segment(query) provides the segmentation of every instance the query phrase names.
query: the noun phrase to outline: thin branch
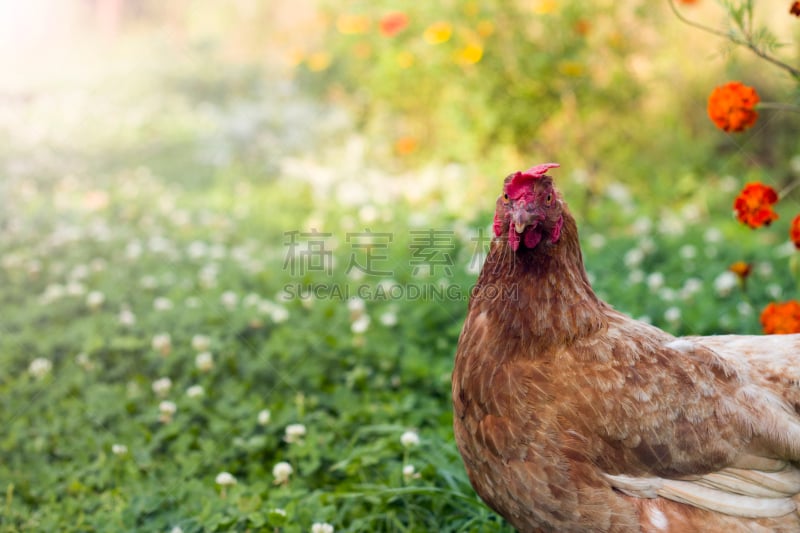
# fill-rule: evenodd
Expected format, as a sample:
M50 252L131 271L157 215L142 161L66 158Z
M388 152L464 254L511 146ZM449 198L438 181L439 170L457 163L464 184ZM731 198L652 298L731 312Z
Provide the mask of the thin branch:
M788 111L793 112L800 113L800 109L797 105L791 104L772 102L761 102L756 105L756 109L772 109L782 111Z
M677 18L682 22L688 25L706 32L729 40L737 45L743 46L749 49L758 56L776 66L785 70L796 79L800 81L800 70L785 63L771 56L755 45L747 32L745 40L736 36L696 22L687 18L680 13L673 0L668 0L671 9Z

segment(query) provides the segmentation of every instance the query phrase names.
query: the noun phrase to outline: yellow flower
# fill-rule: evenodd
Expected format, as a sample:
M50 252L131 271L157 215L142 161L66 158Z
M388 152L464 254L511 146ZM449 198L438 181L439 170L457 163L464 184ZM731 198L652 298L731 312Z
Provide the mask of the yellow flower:
M494 33L494 24L489 20L481 20L477 25L477 30L478 34L482 37L488 37Z
M369 17L362 15L343 14L338 17L336 24L337 30L341 33L346 35L355 34L362 34L367 32L369 28L370 22Z
M583 75L585 70L583 64L579 62L575 61L562 61L558 66L559 71L564 75L572 77L578 77Z
M325 70L330 66L331 62L331 57L329 53L325 52L317 52L308 56L306 62L309 69L314 72L317 72Z
M475 64L481 60L483 53L483 48L477 44L468 44L457 53L456 58L457 62L461 64Z
M424 33L424 37L427 42L431 44L440 44L449 40L452 34L452 27L450 23L442 21L441 22L437 22L429 26Z
M557 6L557 0L538 0L534 3L533 10L535 14L548 14L552 13L556 10Z
M414 65L415 59L414 55L410 52L406 51L402 51L397 54L396 59L398 66L403 69L407 69Z

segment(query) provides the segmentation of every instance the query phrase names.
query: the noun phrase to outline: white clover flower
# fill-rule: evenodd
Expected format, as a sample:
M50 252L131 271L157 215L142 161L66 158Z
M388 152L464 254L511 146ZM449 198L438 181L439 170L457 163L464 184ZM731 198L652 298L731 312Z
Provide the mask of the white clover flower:
M77 281L70 281L66 286L66 293L71 296L80 296L86 293L87 290L85 285Z
M288 482L290 476L293 472L292 466L287 462L279 462L274 465L272 473L275 478L274 484L284 484Z
M191 398L195 398L203 396L205 392L203 387L200 385L194 385L189 387L186 391L186 395Z
M188 308L194 309L200 307L201 302L199 298L195 297L191 296L193 297L189 297L185 300L184 305Z
M282 323L289 319L289 311L285 307L278 305L274 305L270 312L270 316L273 322L278 323Z
M270 422L271 418L271 413L269 409L264 409L258 412L257 418L259 425L265 426Z
M369 327L370 323L370 316L365 314L358 317L351 325L351 331L355 334L362 334L366 332Z
M94 364L89 357L84 351L76 355L76 360L77 364L83 368L83 369L88 371L94 369Z
M673 324L678 322L681 318L681 312L679 308L675 307L670 307L665 311L664 316L665 320Z
M181 527L179 526L174 526L170 531L169 533L183 533L183 531Z
M168 377L164 377L154 381L151 386L154 393L158 396L162 397L166 396L169 392L172 386L172 380Z
M139 282L141 287L147 290L151 290L157 288L158 282L155 276L150 275L146 275L141 278Z
M243 306L248 307L254 307L258 306L261 302L261 297L259 294L250 292L242 299Z
M218 474L215 479L215 483L223 487L227 486L231 486L237 484L237 480L231 473L223 471Z
M737 309L740 315L745 316L751 316L753 313L753 309L751 305L746 301L742 301L737 304Z
M172 348L171 337L168 333L161 333L154 336L152 340L152 348L160 353L165 356L170 354Z
M673 302L676 298L676 292L674 289L667 287L662 287L658 292L659 298L666 302Z
M631 228L634 234L640 236L648 233L652 230L653 224L652 220L647 217L641 217L636 220L632 224Z
M202 352L197 354L195 358L195 364L198 369L203 372L208 372L213 368L214 364L213 357L210 352Z
M105 296L102 292L98 291L92 291L87 294L86 303L89 308L93 310L97 310L102 306L105 301Z
M387 327L391 327L395 326L398 322L397 314L393 311L385 311L379 318L381 324Z
M723 239L723 233L719 229L715 227L711 227L705 231L703 238L706 243L711 244L716 244L720 243Z
M238 305L239 297L235 292L231 291L226 291L221 294L220 299L221 304L228 310L232 310Z
M111 449L113 454L120 456L125 455L128 453L128 449L126 445L122 444L115 443L114 445L113 443Z
M778 299L782 298L783 292L782 288L780 285L773 283L766 285L766 291L769 296L773 299Z
M643 282L645 278L645 273L641 270L636 269L631 271L628 276L628 280L630 284L638 284Z
M366 305L364 300L358 297L356 297L348 300L347 305L348 309L352 315L357 316L361 315L365 311Z
M685 300L689 299L702 290L703 285L702 280L696 278L688 278L684 283L683 287L680 290L680 297Z
M175 403L170 401L163 401L159 403L160 421L166 423L171 421L174 414L177 410L177 407Z
M136 317L134 313L128 309L124 309L119 312L118 318L118 322L123 326L130 327L136 324Z
M331 524L327 523L322 523L316 522L312 524L311 533L334 533L334 528Z
M660 272L654 272L647 276L646 282L649 288L652 292L656 292L664 285L665 279L664 275Z
M296 443L301 442L307 431L305 425L301 424L289 424L285 429L285 433L284 440L289 443Z
M165 297L158 297L153 301L153 306L156 311L167 311L173 309L173 304L171 300Z
M402 445L407 448L418 445L420 442L419 436L417 432L411 430L407 430L401 435L400 440Z
M201 286L205 288L212 288L216 287L217 283L218 270L216 266L212 264L210 264L203 267L200 271L198 275L200 282Z
M376 221L379 217L380 213L376 206L370 204L366 204L359 209L358 214L360 221L366 225L368 225Z
M607 241L604 235L598 233L590 235L587 241L590 247L596 249L600 249L605 247Z
M755 270L758 275L763 278L768 278L772 276L774 271L771 263L767 262L757 262Z
M738 277L735 273L726 270L716 277L713 283L714 288L718 295L724 297L729 295L739 282Z
M405 481L409 481L412 479L416 479L421 478L420 473L416 472L415 468L412 464L407 464L403 466L402 471Z
M45 358L35 358L30 364L28 368L28 372L34 377L38 379L42 379L50 373L52 369L52 364L50 360Z
M40 301L45 304L50 303L57 300L61 298L66 294L66 290L64 286L60 284L51 284L46 287L44 293L40 297Z
M690 244L686 244L680 248L679 253L680 257L685 260L691 260L697 257L697 248Z
M193 336L191 341L191 345L194 350L198 352L203 352L208 351L210 347L211 341L210 337L204 335L198 334Z
M645 255L644 251L640 247L630 249L624 256L623 261L626 267L630 268L634 268L640 265L644 259Z
M270 510L268 514L273 515L277 515L281 517L282 518L286 518L287 514L285 510L281 508L274 508Z

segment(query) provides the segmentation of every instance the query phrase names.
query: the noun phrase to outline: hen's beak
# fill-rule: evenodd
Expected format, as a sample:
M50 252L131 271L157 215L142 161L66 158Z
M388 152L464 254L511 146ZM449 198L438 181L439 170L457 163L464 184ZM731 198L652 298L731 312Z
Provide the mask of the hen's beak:
M534 227L538 224L542 217L534 210L527 209L525 205L513 210L511 214L511 220L517 233L519 234L523 233L526 228L530 226Z

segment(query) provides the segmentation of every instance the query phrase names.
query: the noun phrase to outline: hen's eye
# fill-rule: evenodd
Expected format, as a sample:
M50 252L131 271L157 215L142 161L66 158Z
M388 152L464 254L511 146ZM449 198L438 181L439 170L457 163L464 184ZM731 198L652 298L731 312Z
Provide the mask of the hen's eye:
M548 193L545 199L545 204L549 206L552 202L553 196L552 198L552 193Z
M506 192L503 196L503 201L504 203L508 203L509 201L509 197L507 193Z

